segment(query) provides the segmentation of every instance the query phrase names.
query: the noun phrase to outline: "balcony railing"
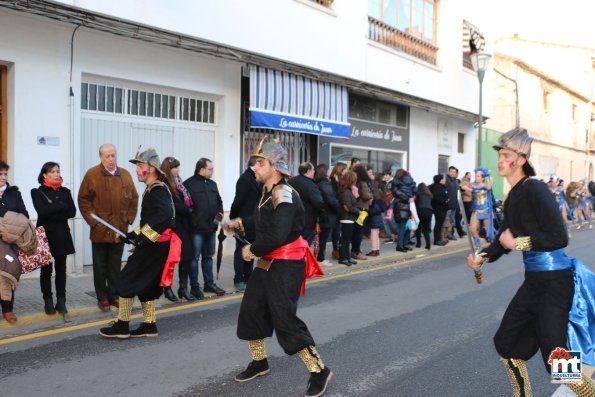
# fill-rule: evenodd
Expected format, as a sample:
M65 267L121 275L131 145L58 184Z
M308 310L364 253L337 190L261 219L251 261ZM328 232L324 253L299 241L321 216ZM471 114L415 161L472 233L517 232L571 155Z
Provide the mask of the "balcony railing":
M411 35L407 33L403 32L372 17L368 16L369 26L368 38L382 44L398 50L432 64L437 65L437 59L438 47Z

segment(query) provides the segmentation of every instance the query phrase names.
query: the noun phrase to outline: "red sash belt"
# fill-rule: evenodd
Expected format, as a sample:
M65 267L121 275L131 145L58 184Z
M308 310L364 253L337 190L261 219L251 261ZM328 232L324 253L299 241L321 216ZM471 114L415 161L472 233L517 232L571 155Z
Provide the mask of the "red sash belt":
M306 240L305 241L301 235L300 237L291 243L290 243L278 248L262 257L263 259L270 260L302 260L305 258L306 263L304 277L301 288L300 293L303 297L305 293L305 281L310 278L324 276L324 273L313 254Z
M164 266L160 284L161 287L171 287L173 280L175 267L177 263L179 263L181 256L181 251L182 243L178 235L170 228L167 228L155 242L165 242L170 241L170 246L167 259Z

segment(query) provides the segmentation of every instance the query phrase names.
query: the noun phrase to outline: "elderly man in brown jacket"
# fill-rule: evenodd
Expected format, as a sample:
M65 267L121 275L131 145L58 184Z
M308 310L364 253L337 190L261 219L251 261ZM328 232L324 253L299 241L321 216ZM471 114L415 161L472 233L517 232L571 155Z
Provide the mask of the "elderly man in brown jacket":
M94 285L99 307L102 311L108 311L110 306L119 306L116 284L121 268L121 261L124 244L115 233L99 223L90 216L94 213L126 234L129 226L133 223L136 216L138 205L138 195L129 172L116 164L116 147L111 144L102 144L99 149L100 164L89 169L86 173L79 190L78 199L79 209L86 222L91 226L90 237L92 244L92 250Z

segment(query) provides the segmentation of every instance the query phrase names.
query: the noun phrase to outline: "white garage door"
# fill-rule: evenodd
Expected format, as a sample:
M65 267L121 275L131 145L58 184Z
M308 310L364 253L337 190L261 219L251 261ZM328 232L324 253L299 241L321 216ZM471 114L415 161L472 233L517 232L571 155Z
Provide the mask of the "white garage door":
M125 116L103 117L88 115L83 115L81 122L81 169L86 170L99 163L98 150L99 146L104 143L111 143L116 146L119 166L128 170L133 177L139 196L144 192L145 185L137 181L135 175L135 166L127 160L134 157L139 145L142 145L141 151L154 146L162 161L166 156L173 156L181 161L180 175L184 180L193 174L196 162L200 157L214 158L214 140L215 128L208 126L199 126L177 125L173 122L151 123L140 123L136 121L124 120ZM83 234L84 238L83 257L84 264L92 264L91 244L88 238L89 234L89 227L85 222ZM133 227L137 225L140 217L137 213L137 218ZM140 214L140 198L139 200L139 212ZM125 249L125 256L128 255Z

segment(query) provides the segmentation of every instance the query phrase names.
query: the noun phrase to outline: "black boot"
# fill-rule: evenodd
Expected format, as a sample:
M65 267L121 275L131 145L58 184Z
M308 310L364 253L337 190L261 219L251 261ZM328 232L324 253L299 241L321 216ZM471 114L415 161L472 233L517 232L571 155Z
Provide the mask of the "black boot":
M204 299L204 295L202 291L201 291L199 287L192 287L190 292L193 297L198 300L202 300Z
M169 300L169 301L176 302L178 301L178 299L173 292L171 288L172 287L165 287L163 290L165 298Z
M187 263L181 264L179 266L179 283L178 296L180 300L184 299L188 301L193 301L194 299L188 292L187 286L188 284L188 275L189 271Z
M349 243L348 242L346 243L340 242L339 247L339 264L342 264L348 266L354 265L353 264L350 259L351 259L349 247Z
M57 314L56 313L56 309L54 308L53 299L52 297L48 298L44 298L45 306L44 304L45 313L49 315Z
M57 303L55 307L55 310L60 313L63 314L67 314L68 312L65 303L65 297L58 297L57 299Z

